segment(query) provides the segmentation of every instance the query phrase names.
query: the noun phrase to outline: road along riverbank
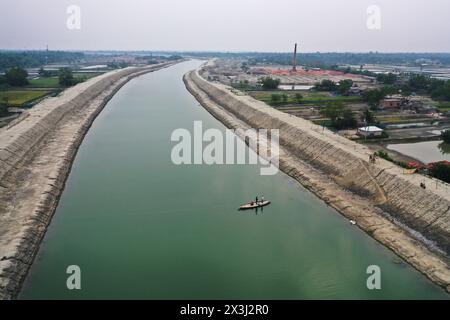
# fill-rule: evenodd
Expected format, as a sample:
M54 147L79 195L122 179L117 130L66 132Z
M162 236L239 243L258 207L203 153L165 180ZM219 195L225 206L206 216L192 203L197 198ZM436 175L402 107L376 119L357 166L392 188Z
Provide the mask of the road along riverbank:
M91 79L66 90L58 97L48 98L20 116L19 118L0 130L0 299L12 299L17 296L24 278L33 260L57 205L73 160L79 146L95 118L101 111L111 97L127 82L137 76L173 65L175 61L146 67L132 67L113 71Z
M422 190L419 186L423 180L429 186L433 185L431 180L421 176L405 176L401 168L381 159L375 165L368 162L370 149L318 127L306 120L285 114L219 83L211 83L202 78L197 70L184 75L185 86L207 110L229 128L245 130L249 128L280 129L280 168L349 219L355 220L359 227L450 293L450 271L448 258L450 250L450 191L443 188Z

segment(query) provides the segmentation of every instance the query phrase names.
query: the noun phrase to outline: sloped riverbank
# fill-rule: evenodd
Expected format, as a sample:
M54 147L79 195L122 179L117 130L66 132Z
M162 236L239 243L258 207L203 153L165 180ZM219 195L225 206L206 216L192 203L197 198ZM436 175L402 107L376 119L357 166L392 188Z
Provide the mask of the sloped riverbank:
M66 90L58 97L46 99L0 131L0 299L12 299L16 297L53 215L77 150L95 118L114 94L126 83L134 77L170 66L175 63L166 63L147 67L135 67L112 71Z
M184 80L188 89L209 112L228 127L233 129L260 128L280 130L280 169L295 179L345 216L356 221L358 226L428 277L434 282L450 292L450 270L448 264L448 256L450 249L450 204L448 191L444 189L430 189L424 190L419 187L420 182L428 179L421 176L404 176L401 169L384 160L379 160L376 165L368 163L369 150L364 147L332 133L318 128L308 121L285 114L247 96L235 94L227 87L217 83L211 83L202 78L196 70L185 75ZM426 181L427 185L432 185L432 181Z

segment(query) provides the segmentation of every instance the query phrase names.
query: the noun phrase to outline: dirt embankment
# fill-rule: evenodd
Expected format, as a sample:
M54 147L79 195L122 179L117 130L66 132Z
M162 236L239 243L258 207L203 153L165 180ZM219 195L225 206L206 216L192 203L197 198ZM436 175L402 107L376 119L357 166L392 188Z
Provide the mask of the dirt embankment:
M422 181L431 187L435 183L425 177L404 175L402 169L381 159L375 165L368 162L368 158L371 151L367 148L316 126L308 121L282 113L248 96L235 94L227 87L221 84L208 82L199 75L198 71L194 71L184 76L186 87L208 111L231 129L245 129L251 128L280 129L280 169L295 179L348 218L356 221L358 226L374 238L389 248L433 281L450 292L450 271L448 258L450 251L450 191L441 186L431 189L423 190L419 186Z
M166 63L147 67L134 67L113 71L92 79L66 90L58 97L46 99L0 130L0 299L12 299L16 297L29 268L37 252L42 239L53 215L77 150L93 121L113 95L126 83L134 77L169 66L175 63Z

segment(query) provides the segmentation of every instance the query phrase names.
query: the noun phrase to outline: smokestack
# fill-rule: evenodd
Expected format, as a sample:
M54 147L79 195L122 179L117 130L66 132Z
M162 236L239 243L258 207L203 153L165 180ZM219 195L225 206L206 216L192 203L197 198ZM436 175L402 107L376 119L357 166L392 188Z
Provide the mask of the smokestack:
M293 66L292 71L297 71L296 67L297 63L297 43L295 43L294 51L293 60Z

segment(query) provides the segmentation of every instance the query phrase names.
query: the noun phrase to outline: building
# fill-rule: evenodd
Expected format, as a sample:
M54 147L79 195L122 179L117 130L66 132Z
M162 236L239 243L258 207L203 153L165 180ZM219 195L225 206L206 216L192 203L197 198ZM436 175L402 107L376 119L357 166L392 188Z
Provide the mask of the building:
M394 109L399 108L404 104L403 99L397 98L387 98L380 101L380 107L384 109Z
M383 129L380 128L375 126L364 126L366 127L362 127L358 128L357 133L359 135L365 137L377 137L382 136L383 132Z

